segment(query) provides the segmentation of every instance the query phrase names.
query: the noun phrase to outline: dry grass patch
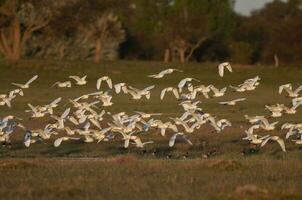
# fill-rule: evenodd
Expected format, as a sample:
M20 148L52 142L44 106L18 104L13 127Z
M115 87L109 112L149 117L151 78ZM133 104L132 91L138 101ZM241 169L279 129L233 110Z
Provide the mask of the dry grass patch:
M256 200L254 199L261 200L273 200L274 198L270 195L268 190L264 188L262 188L252 184L248 184L241 186L237 186L235 190L231 196L230 199L235 200Z
M240 162L232 160L220 159L215 159L213 160L208 160L207 164L206 162L206 167L211 169L215 169L223 171L230 171L234 170L243 169L244 167Z
M119 155L106 159L106 161L115 163L120 164L132 164L137 163L138 159L136 156L129 154L125 154L127 155Z

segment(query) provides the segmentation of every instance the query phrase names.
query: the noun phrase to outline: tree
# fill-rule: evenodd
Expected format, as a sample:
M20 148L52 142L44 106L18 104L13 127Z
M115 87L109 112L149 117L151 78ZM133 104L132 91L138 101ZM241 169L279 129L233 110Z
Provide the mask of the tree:
M92 42L94 45L93 51L94 53L93 60L96 64L101 60L104 53L104 46L110 42L112 46L113 45L118 45L124 40L125 36L125 32L119 19L115 11L121 6L123 6L124 0L119 0L115 1L109 0L94 0L80 1L80 0L71 6L72 7L65 8L69 10L67 13L73 13L73 24L77 29L77 31L85 35L84 38L86 38L88 43ZM65 15L65 11L63 11L63 16Z
M292 63L290 62L298 62L302 60L301 51L302 53L302 8L301 10L302 0L289 0L285 2L277 0L266 5L263 9L253 12L251 17L243 18L237 31L236 30L235 41L247 43L252 47L252 63L263 62L272 64L276 58L280 58L280 62Z
M167 18L165 27L167 40L169 40L170 45L170 49L175 50L179 56L180 63L188 62L196 49L209 40L216 38L222 38L230 34L232 30L233 20L234 14L232 10L232 6L229 0L212 1L206 0L177 0L172 4Z
M164 52L164 60L167 62L173 60L176 56L180 62L187 62L193 55L196 49L200 48L205 42L215 37L222 37L230 33L232 26L233 11L232 6L229 0L168 0L142 0L134 2L134 16L130 25L131 29L143 43L148 44L152 47L152 40L155 52Z
M51 7L55 4L50 1L25 1L11 0L7 0L1 5L0 10L0 52L4 55L6 59L10 60L15 61L19 60L21 56L26 43L33 33L41 29L47 25L50 19L51 15Z
M169 6L169 1L161 0L131 0L130 6L125 8L125 12L123 17L125 25L127 28L128 39L125 48L129 48L130 45L134 46L135 52L132 54L136 54L135 58L142 59L158 59L162 57L162 55L157 53L162 51L167 45L167 42L163 36L163 19L165 19L167 13L167 9L170 5Z
M47 27L33 36L29 44L31 45L27 52L27 56L33 56L45 58L46 57L75 60L93 60L96 64L102 59L115 59L118 55L118 50L120 43L125 39L125 33L118 16L120 7L124 5L125 0L119 0L115 1L107 0L64 0L65 4L55 11L52 18Z

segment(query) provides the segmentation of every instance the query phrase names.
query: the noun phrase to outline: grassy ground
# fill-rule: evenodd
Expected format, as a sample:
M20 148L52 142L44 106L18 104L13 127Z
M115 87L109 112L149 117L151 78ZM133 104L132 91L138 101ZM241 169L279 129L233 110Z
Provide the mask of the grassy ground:
M86 161L37 159L31 160L3 160L0 165L1 176L0 189L0 196L6 199L124 199L194 199L263 199L286 200L301 199L302 194L300 189L301 183L301 174L302 166L297 164L295 160L273 160L262 158L261 160L252 158L246 159L231 160L219 159L175 161L153 160L139 160L131 156L120 156L104 161L92 160Z
M229 89L227 96L209 100L199 97L202 102L201 107L219 118L227 118L233 123L233 127L227 129L221 134L213 134L211 128L206 126L190 136L195 146L191 147L183 143L179 143L173 148L168 148L169 132L165 138L161 137L154 130L142 138L156 140L155 144L147 147L146 151L131 148L126 150L122 148L122 143L118 141L108 143L92 144L85 144L81 142L65 143L59 148L54 148L51 141L46 141L46 144L36 144L26 150L21 141L23 135L20 131L15 134L14 142L11 148L0 147L0 172L2 180L0 182L0 196L9 199L55 199L59 198L70 199L188 199L302 199L302 194L299 187L302 183L302 148L287 141L287 154L282 153L276 143L270 143L258 152L248 154L249 145L241 139L247 126L242 115L270 115L264 108L265 104L283 103L289 105L290 99L278 94L278 86L285 83L290 82L295 86L299 86L301 82L302 70L298 67L284 67L276 68L265 66L235 66L232 74L226 74L225 78L219 78L215 64L191 64L183 66L176 64L167 65L156 62L105 62L99 65L56 61L22 61L15 65L0 63L0 94L5 93L14 88L10 82L24 82L33 75L38 74L40 78L25 93L25 97L18 97L11 108L0 107L0 117L11 114L22 117L25 125L32 128L41 128L51 119L39 120L29 120L27 115L24 111L28 102L34 105L43 105L60 96L66 101L71 98L95 91L95 80L104 75L110 76L114 83L125 82L139 88L152 84L156 85L149 101L144 100L137 102L132 101L127 95L113 96L114 105L107 110L113 113L123 111L131 113L135 110L150 112L164 112L163 120L170 116L179 116L182 111L175 99L168 96L163 101L159 101L159 94L162 88L169 86L175 86L183 77L193 77L201 80L202 84L213 84L218 87L241 84L245 79L258 75L262 78L260 87L255 91L242 94L234 93ZM67 80L69 75L87 75L89 84L68 89L49 88L54 82ZM156 73L169 66L182 69L186 73L175 73L162 80L149 79L146 75ZM249 99L234 109L218 105L217 102L231 99L245 96ZM295 116L285 116L279 119L279 127L285 122L302 122L302 114L300 110ZM277 131L273 133L284 136L284 132ZM209 159L203 159L204 155L210 155ZM167 155L173 156L171 160L166 159ZM183 156L188 154L188 159L184 160ZM55 111L66 109L62 106Z

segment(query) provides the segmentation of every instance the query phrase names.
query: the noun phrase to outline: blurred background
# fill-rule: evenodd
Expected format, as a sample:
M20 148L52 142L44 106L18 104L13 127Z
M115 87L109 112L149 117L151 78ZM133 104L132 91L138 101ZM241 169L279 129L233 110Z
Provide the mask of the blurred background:
M0 0L0 54L2 60L17 61L21 59L39 59L87 61L97 63L103 60L115 60L119 59L134 60L156 60L168 62L215 62L227 60L238 64L297 64L302 62L302 0L180 0L42 0Z

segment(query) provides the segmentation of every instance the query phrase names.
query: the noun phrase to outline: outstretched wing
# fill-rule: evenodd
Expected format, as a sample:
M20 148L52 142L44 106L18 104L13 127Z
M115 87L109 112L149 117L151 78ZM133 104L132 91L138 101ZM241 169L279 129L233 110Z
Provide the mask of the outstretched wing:
M30 79L25 85L29 85L30 84L38 78L38 75L36 75Z
M144 89L142 90L144 91L148 91L154 88L156 86L154 85L147 87Z
M270 137L266 138L261 144L261 148L262 147L272 138Z
M302 90L302 85L301 85L293 92L298 93Z
M59 82L55 82L51 87L51 88L59 84L61 82L57 81Z
M236 102L244 101L247 99L245 98L240 98L238 99L232 100Z
M215 86L211 85L210 88L215 94L218 93L219 93L219 91Z
M224 73L224 63L223 63L219 65L218 68L218 72L221 77L223 77Z
M68 77L78 82L82 81L81 80L81 78L77 76L70 76Z
M160 99L163 100L163 99L165 95L165 93L167 89L166 88L161 91Z
M176 138L178 134L179 133L175 133L174 136L173 134L169 141L169 147L173 147L175 143Z
M279 138L278 137L277 141L281 148L283 152L286 152L285 144L283 139Z
M56 139L54 142L54 147L59 147L61 144L64 138L65 137L63 137Z
M68 115L70 111L70 108L67 108L61 116L61 119L65 119Z
M178 90L175 88L172 90L176 98L179 99L180 98L179 95Z
M185 141L191 145L193 145L193 144L184 134L182 137Z
M97 90L99 90L101 86L101 84L103 80L104 79L100 78L97 80L96 86Z
M112 81L109 77L106 81L108 85L109 88L112 89Z
M62 97L60 97L54 100L54 101L50 103L51 106L56 105L62 100Z
M33 112L36 112L37 111L35 107L30 104L28 104L28 105Z
M185 85L187 81L186 77L185 79L181 80L178 85L178 88L183 88Z
M24 85L23 84L13 83L12 84L12 85L22 88Z
M228 63L226 66L226 68L230 71L228 72L233 72L231 65Z

